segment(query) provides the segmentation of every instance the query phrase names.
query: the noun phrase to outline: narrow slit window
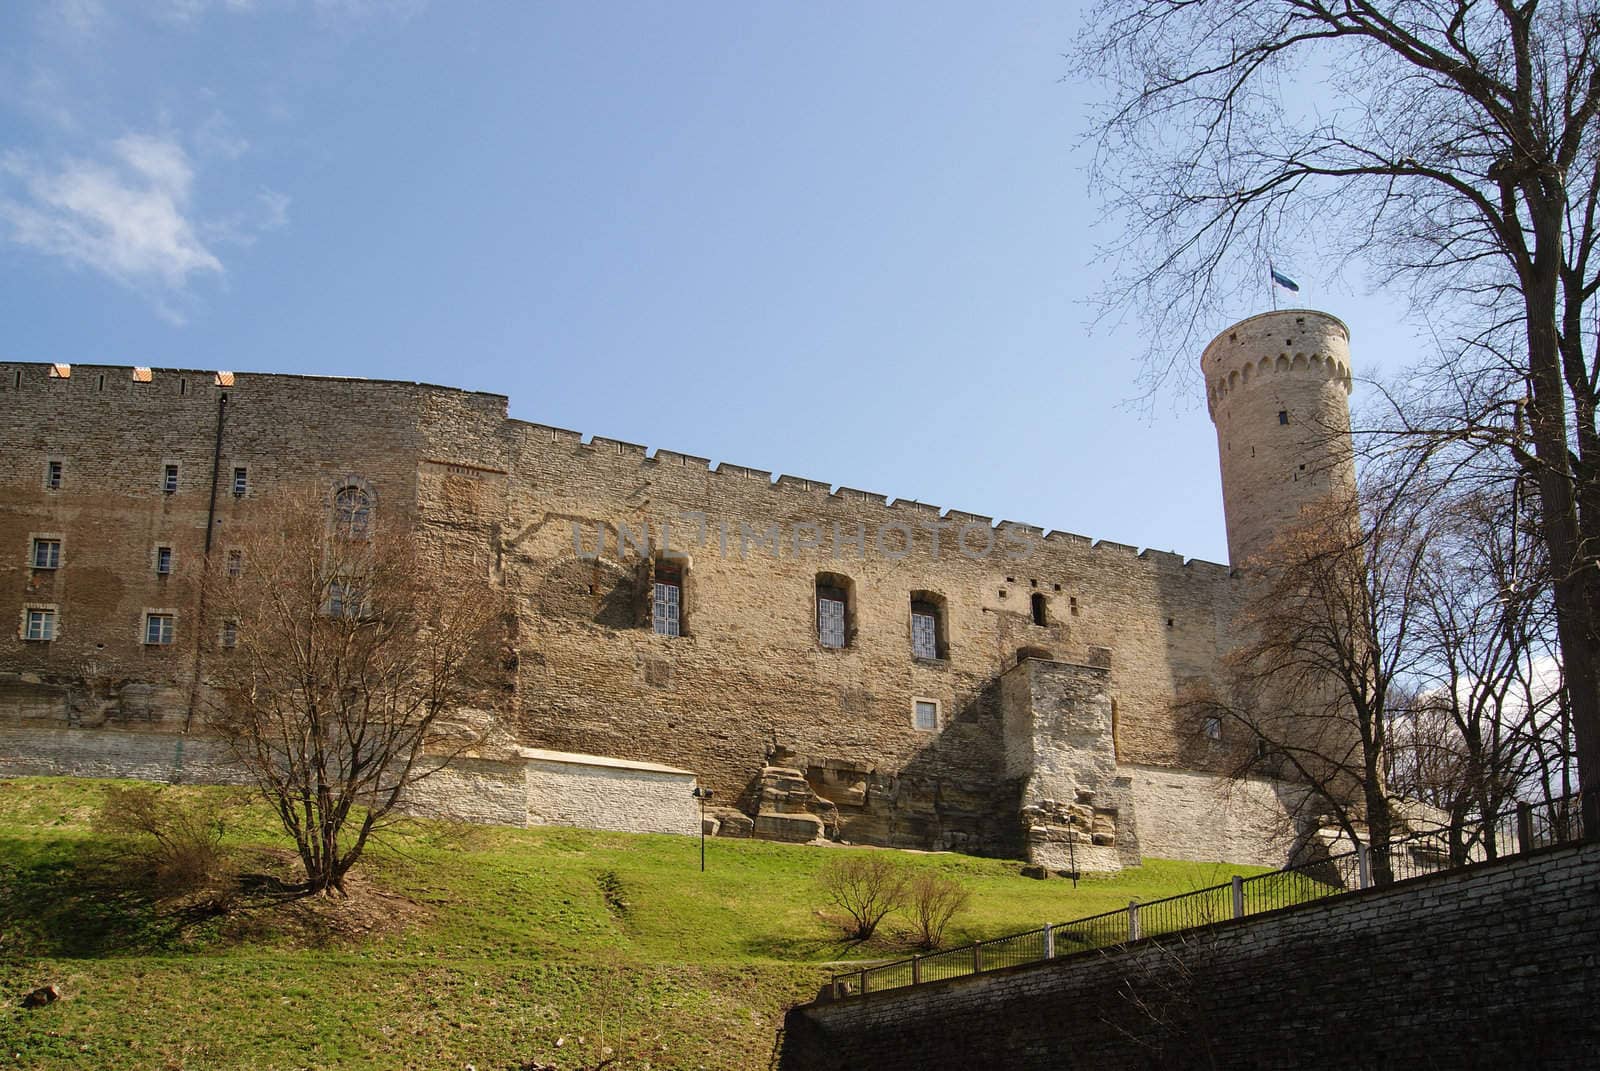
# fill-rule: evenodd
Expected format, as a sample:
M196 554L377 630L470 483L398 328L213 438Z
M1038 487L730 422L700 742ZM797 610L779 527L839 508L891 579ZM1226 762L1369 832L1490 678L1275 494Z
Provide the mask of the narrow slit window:
M228 578L237 578L241 576L243 571L243 560L242 551L237 549L227 551L226 568Z
M46 488L50 490L60 490L63 480L63 462L56 460L47 461L46 482Z
M1280 410L1277 415L1278 417L1278 423L1281 425L1289 425L1289 415L1287 410Z
M238 634L238 621L229 618L222 623L220 638L221 647L232 648L237 646Z
M652 611L652 627L656 634L679 637L682 633L682 574L678 570L665 567L657 567L654 576Z
M178 490L179 480L179 466L175 464L165 464L163 472L162 489L165 493L172 494Z
M169 546L158 546L156 549L155 564L156 573L162 576L171 575L173 562L173 549Z
M1033 592L1030 602L1032 621L1035 626L1044 626L1048 624L1047 605L1046 597L1041 592Z
M241 497L246 494L248 486L248 473L246 467L234 467L232 478L232 494L236 497Z

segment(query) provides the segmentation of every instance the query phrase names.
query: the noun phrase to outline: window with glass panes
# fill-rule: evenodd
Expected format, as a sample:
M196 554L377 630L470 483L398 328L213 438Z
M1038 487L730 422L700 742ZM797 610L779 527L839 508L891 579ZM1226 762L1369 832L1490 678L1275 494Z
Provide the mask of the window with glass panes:
M923 731L930 731L938 728L938 702L917 699L914 703L914 728Z
M144 643L150 645L169 645L173 642L175 627L174 615L151 613L146 615Z
M654 580L652 612L652 624L654 632L662 635L681 636L682 612L682 591L681 574L669 569L657 569Z
M938 645L938 625L937 608L930 603L913 601L911 614L913 655L918 658L927 659L935 659L939 658Z
M56 625L56 613L53 609L29 608L26 613L24 639L31 641L49 641L55 639Z
M36 569L57 569L60 565L61 540L35 538L32 545L32 567Z
M817 591L817 629L819 642L823 647L842 648L846 646L846 620L847 604L845 591L836 587L818 586Z

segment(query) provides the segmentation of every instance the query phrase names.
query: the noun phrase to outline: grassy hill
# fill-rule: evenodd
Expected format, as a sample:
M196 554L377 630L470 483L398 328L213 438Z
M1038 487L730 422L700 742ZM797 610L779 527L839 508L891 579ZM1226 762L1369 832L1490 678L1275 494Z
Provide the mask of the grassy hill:
M125 853L126 841L94 830L107 783L69 779L0 779L0 1067L71 1068L562 1068L590 1067L614 1051L618 1068L766 1068L785 1007L814 996L834 960L902 955L891 934L860 947L841 942L820 915L814 875L823 863L846 849L713 839L702 875L695 839L550 828L523 830L416 821L395 829L359 865L349 902L287 900L264 891L233 897L221 911L211 895L162 897ZM973 891L972 908L952 926L951 945L1056 922L1218 882L1250 868L1157 861L1119 875L1071 882L1023 879L1017 863L944 854L905 854L908 863L956 876ZM281 837L264 807L244 804L231 818L229 848L245 872L291 872ZM17 1006L24 993L48 982L61 988L63 1000L33 1011ZM220 788L169 789L185 797L236 795Z

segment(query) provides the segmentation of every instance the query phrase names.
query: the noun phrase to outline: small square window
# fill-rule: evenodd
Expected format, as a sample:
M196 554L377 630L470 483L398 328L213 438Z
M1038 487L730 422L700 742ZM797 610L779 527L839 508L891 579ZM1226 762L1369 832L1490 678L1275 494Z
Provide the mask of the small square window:
M241 497L246 494L248 487L248 473L246 467L234 467L232 481L232 492L235 497Z
M144 638L143 642L147 645L170 645L174 642L175 626L174 615L162 613L147 613L145 621Z
M238 633L238 625L237 621L231 619L223 621L221 629L220 638L221 647L232 648L237 645Z
M939 723L939 705L936 701L924 700L914 700L914 728L919 731L932 731L937 730Z
M242 550L232 549L227 552L226 569L226 575L230 578L239 578L242 574Z
M1222 723L1220 718L1214 717L1209 717L1204 720L1203 727L1203 733L1208 740L1215 741L1220 741L1222 738Z
M63 462L56 460L47 461L45 485L48 490L58 490L62 487L63 475Z
M164 493L175 493L178 489L179 466L175 464L165 464L164 469L162 487Z
M157 546L156 551L155 566L157 575L170 575L172 571L173 553L171 546Z
M55 639L57 614L53 609L31 608L26 610L23 638L28 641L41 642L48 642Z
M56 539L45 539L37 538L33 540L30 560L32 568L39 569L53 570L60 568L61 552L61 541Z

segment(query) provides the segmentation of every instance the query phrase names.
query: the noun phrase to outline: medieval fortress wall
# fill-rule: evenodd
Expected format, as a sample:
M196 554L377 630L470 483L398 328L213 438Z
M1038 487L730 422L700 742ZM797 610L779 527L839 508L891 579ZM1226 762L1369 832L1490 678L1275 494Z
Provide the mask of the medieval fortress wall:
M1213 738L1172 709L1184 687L1210 678L1233 643L1242 585L1227 567L750 468L509 419L505 397L423 385L310 377L8 363L0 373L0 592L19 624L0 637L0 774L78 751L89 738L93 773L113 772L119 750L135 775L136 736L204 731L195 707L207 660L226 656L196 603L198 581L252 525L268 524L274 490L362 488L375 500L374 523L417 525L446 569L489 574L516 614L514 689L493 716L520 746L692 770L722 804L756 817L772 805L773 767L805 777L805 808L836 835L859 842L1016 854L1069 848L1123 863L1148 855L1281 861L1260 832L1282 805L1269 788L1227 807L1202 803L1249 741ZM1221 450L1234 561L1329 486L1328 443L1308 436L1342 406L1350 369L1344 325L1320 313L1293 311L1252 318L1208 346L1203 365ZM844 592L847 637L842 648L820 642L818 589ZM679 635L651 627L657 571L680 588ZM912 602L938 619L938 649L926 658L913 649ZM586 821L613 800L661 792L635 781L586 794ZM27 640L28 609L56 612L53 640ZM480 818L500 812L446 792L437 810ZM147 614L173 615L174 643L146 644ZM60 566L35 569L31 549L36 538L60 540ZM156 572L158 547L170 547L171 573ZM106 683L96 696L80 685L86 673Z

